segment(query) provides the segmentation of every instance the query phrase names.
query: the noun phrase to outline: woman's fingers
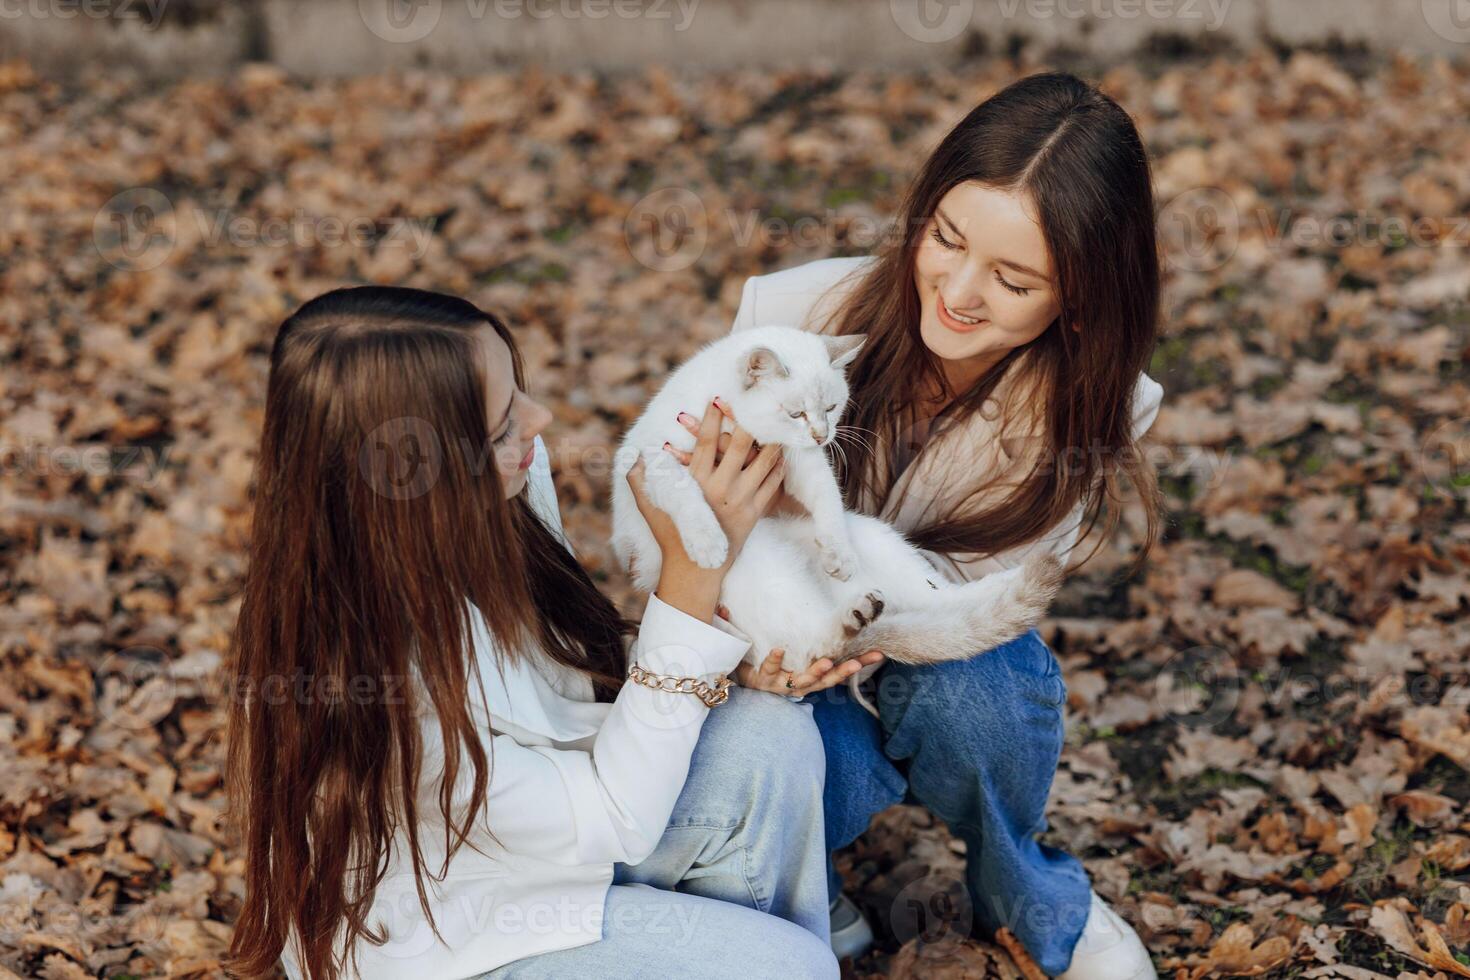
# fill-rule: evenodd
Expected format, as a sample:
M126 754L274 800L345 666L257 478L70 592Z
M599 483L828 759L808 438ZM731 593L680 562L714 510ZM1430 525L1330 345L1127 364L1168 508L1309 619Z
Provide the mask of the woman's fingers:
M796 675L792 679L793 686L802 689L818 689L816 686L826 679L834 670L840 670L840 668L834 668L831 658L822 658L809 665L807 669Z
M737 476L742 470L754 444L754 438L745 430L737 424L727 449L719 463L717 473L725 482L726 486L733 487Z
M753 496L759 501L759 491L783 461L781 446L772 444L762 447L756 454L754 460L747 465L738 478L733 489L734 497ZM780 487L780 480L776 479L776 487ZM762 506L759 511L765 512Z
M707 408L700 424L698 436L690 464L691 470L697 478L706 476L714 471L722 414L718 406L713 401Z
M701 421L684 412L680 412L676 419L681 426L698 437ZM729 446L731 434L722 432L717 445L716 462L722 459ZM746 458L746 465L753 461L760 447L756 443Z
M701 421L686 412L680 412L675 420L686 430L698 437L701 429ZM722 431L719 436L716 451L716 463L723 457L729 445L731 437L730 433ZM746 462L754 458L754 450Z
M663 448L677 459L682 465L689 466L693 458L691 453L680 450L673 446L669 443L665 443Z
M627 481L637 501L641 504L645 498L645 465L641 454L626 474Z
M763 517L769 514L775 501L783 491L785 472L784 457L778 457L776 462L766 475L757 490L753 502L757 513Z
M640 456L626 474L628 484L633 494L636 506L657 536L660 527L667 519L667 515L656 507L648 498L646 484L646 469L644 459Z
M788 696L803 696L830 688L847 681L865 667L880 662L884 656L878 651L869 651L835 666L830 658L819 659L800 672L788 672L783 668L784 650L779 648L770 651L757 668L743 662L736 670L737 679L743 686Z
M804 695L827 689L846 682L864 668L879 663L885 658L880 651L868 651L837 666L832 667L830 659L824 658L812 664L809 672L812 676L808 679L803 677L805 684L798 683L797 693Z

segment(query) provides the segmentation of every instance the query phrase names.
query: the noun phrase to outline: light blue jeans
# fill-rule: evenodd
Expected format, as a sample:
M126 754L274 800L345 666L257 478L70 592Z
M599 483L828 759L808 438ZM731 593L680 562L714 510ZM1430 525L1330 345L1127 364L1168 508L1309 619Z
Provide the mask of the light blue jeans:
M829 945L829 905L822 800L825 756L810 706L761 692L732 687L728 701L709 712L692 757L690 774L659 844L639 865L617 865L604 910L602 940L584 946L528 957L484 974L480 980L539 980L708 978L712 980L836 980L840 969Z

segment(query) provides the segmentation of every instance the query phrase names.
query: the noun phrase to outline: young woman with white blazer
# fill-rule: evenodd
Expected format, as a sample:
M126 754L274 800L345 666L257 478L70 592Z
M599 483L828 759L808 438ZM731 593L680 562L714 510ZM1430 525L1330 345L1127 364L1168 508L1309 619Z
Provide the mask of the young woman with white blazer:
M821 817L822 750L809 708L768 693L730 688L726 677L750 646L713 615L725 569L706 571L689 562L669 521L643 498L639 472L629 478L662 548L663 574L635 635L566 549L540 433L550 414L526 393L511 335L499 320L461 299L409 289L366 287L334 291L307 303L281 326L272 349L247 580L235 638L227 768L232 814L242 833L246 889L228 964L236 976L266 975L280 958L291 978L644 977L833 977ZM750 451L750 437L737 428L729 453L717 458L719 412L708 410L692 470L732 541L731 560L780 487L780 450Z
M1147 516L1144 553L1161 525L1153 473L1137 445L1158 413L1163 389L1144 373L1156 338L1160 285L1150 174L1145 150L1131 119L1114 101L1071 75L1041 74L1020 80L979 105L944 138L913 180L889 246L873 257L820 261L746 281L733 329L785 323L839 335L865 333L869 338L849 373L852 389L837 466L849 506L888 519L928 554L937 572L959 582L1015 565L1038 548L1068 556L1083 530L1132 483ZM930 806L966 844L966 883L979 933L1008 926L1047 974L1071 980L1138 980L1155 976L1149 957L1134 931L1093 892L1080 860L1037 840L1064 736L1065 688L1055 656L1036 631L965 661L918 667L886 662L878 674L876 721L817 668L790 679L781 670L741 668L736 677L747 686L811 691L827 757L825 808L829 848L844 847L864 831L876 812L905 799ZM831 871L833 947L849 956L871 942L871 931Z

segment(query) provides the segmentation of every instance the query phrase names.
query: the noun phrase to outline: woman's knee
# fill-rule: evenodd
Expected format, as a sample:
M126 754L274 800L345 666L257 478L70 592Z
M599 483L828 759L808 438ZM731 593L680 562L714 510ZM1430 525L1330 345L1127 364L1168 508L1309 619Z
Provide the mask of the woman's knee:
M893 664L881 679L877 696L890 732L903 727L918 727L963 741L986 734L986 729L1009 730L1018 725L1062 728L1061 709L1067 695L1056 658L1034 630L1010 642L967 659L914 667Z
M739 942L736 936L723 935L720 942L741 950L740 977L793 978L797 980L837 980L840 974L839 964L829 945L807 930L789 921L763 913L757 913L761 918L754 928L745 931L744 942Z
M786 781L803 791L812 787L820 794L825 772L825 760L820 733L812 716L811 707L765 692L732 687L730 700L713 710L706 724L717 723L711 747L730 771L745 772Z
M794 970L792 975L808 980L837 980L840 975L839 964L829 944L803 929L797 928L800 938L791 944L790 951Z
M1065 735L1062 703L1066 694L1055 659L1040 637L1031 634L966 661L932 665L910 671L911 698L894 710L886 750L891 757L909 760L908 776L913 795L947 819L973 820L975 806L998 807L1026 826L1040 820Z

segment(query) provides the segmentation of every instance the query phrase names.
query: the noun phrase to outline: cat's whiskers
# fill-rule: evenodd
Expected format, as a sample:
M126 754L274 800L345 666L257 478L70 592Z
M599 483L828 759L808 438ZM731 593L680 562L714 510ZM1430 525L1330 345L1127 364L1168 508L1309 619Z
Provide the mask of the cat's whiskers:
M834 438L829 444L836 454L841 459L843 468L846 469L848 462L845 449L841 443L840 438Z
M845 425L839 425L834 443L839 443L845 438L851 440L871 455L874 451L874 445L868 436L873 435L872 431L857 426Z

